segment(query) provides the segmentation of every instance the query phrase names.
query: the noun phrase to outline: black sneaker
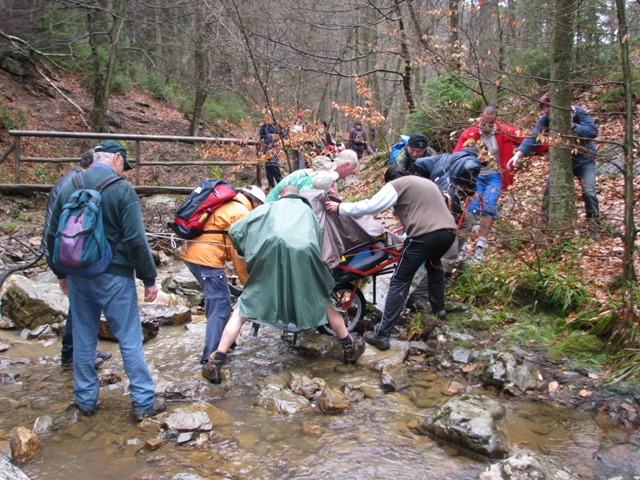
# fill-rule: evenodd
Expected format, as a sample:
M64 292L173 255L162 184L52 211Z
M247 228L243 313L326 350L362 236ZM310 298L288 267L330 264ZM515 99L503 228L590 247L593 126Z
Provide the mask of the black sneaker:
M134 417L137 422L139 422L145 419L156 415L160 413L165 411L167 407L165 400L161 398L156 398L152 406L148 410L144 411L138 412L134 410Z
M361 356L365 349L365 343L361 337L355 337L351 336L352 342L348 347L343 347L343 363L352 365L356 363L359 357Z
M221 374L221 369L224 363L224 360L215 360L214 358L210 358L208 362L203 365L202 370L202 376L210 382L214 384L220 384L222 379Z
M112 358L112 353L107 351L97 351L97 358L101 358L104 362L105 361L109 359Z
M71 361L61 361L61 366L63 370L72 370L73 368L73 360L69 360ZM96 356L96 358L94 361L94 368L97 370L102 366L105 360L99 356Z
M382 337L378 336L376 332L365 332L363 338L368 344L372 345L378 349L383 351L389 349L390 345L388 337Z
M439 320L446 320L447 316L447 314L445 310L443 309L438 311L437 311L435 315Z
M84 416L89 417L95 414L97 409L94 405L94 407L89 409L85 409L79 406L78 404L74 403L74 405L79 412Z

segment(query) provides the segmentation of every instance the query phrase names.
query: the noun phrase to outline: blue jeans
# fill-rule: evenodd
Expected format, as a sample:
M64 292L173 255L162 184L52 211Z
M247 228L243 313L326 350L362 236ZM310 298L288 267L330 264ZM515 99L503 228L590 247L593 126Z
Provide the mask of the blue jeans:
M582 191L582 197L585 205L586 215L587 218L599 218L599 203L596 191L596 165L595 161L590 161L577 166L573 166L573 175L579 179ZM544 191L543 208L543 213L548 214L549 180L548 178Z
M70 306L73 316L73 367L75 402L81 409L92 410L97 403L99 392L98 377L94 365L100 316L103 311L113 335L118 339L125 371L130 381L129 390L135 412L143 412L152 407L155 400L154 384L148 367L145 361L142 344L143 337L138 305L135 281L133 277L123 277L105 273L93 280L72 276L67 277Z
M469 204L467 211L471 213L475 216L482 214L488 215L494 218L498 218L498 203L501 193L501 177L499 173L494 173L487 175L479 175L477 181L477 192L480 197Z
M205 336L205 344L200 364L203 364L207 362L210 356L218 347L223 331L230 316L232 308L230 294L227 277L223 268L213 268L200 265L185 261L186 265L199 283L204 294L204 305L207 322Z

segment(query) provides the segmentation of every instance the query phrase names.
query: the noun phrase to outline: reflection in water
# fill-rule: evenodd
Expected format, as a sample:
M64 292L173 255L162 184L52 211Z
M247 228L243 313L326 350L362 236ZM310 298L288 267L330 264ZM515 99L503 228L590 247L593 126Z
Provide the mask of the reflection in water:
M134 424L126 384L101 387L99 409L95 416L88 418L77 415L71 405L73 398L71 373L59 368L59 342L46 348L32 341L14 345L0 361L3 371L19 373L22 384L0 386L0 430L5 437L16 426L32 427L37 416L51 415L54 424L53 431L40 436L44 447L36 458L22 467L32 479L83 478L116 479L141 478L170 479L179 473L190 473L205 478L249 478L253 479L310 478L346 478L473 479L487 467L487 462L417 434L408 425L427 418L446 398L441 392L444 381L432 372L414 372L411 386L400 393L383 393L379 387L379 373L365 368L340 365L338 350L319 357L301 354L286 346L275 329L261 328L259 338L248 337L248 324L225 372L227 377L221 386L210 385L199 378L199 357L203 342L203 331L189 331L181 327L162 327L158 338L145 344L145 352L159 391L163 392L165 387L190 381L198 387L192 391L219 409L212 432L181 446L172 438L155 452L144 449L145 441L161 434L157 426ZM587 478L600 478L593 456L606 435L590 416L545 403L513 399L504 402L508 409L508 435L512 447L545 453ZM291 371L323 378L329 385L338 388L345 384L368 385L368 395L344 414L328 415L316 411L291 417L275 415L254 406L261 383L270 375L286 376ZM117 344L101 342L100 349L112 351L114 356L104 367L124 375ZM169 401L169 413L186 406L189 402ZM21 342L19 334L7 333L10 342Z

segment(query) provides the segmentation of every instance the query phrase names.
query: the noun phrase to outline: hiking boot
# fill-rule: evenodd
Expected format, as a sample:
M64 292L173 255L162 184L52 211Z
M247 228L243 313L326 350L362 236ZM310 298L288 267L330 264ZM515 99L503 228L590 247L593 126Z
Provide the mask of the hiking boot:
M365 344L364 340L360 337L355 337L351 336L352 343L347 347L343 347L343 351L342 358L344 364L352 365L356 363L359 357L361 356L365 349Z
M383 351L389 349L390 345L388 337L383 337L379 336L374 332L365 332L363 336L364 340L369 344L374 346L379 350Z
M224 364L224 360L217 360L213 358L213 353L208 362L203 365L202 370L202 376L210 382L214 384L220 384L222 379L221 373L221 369Z
M73 360L69 360L71 361L61 361L61 366L63 370L72 370L73 368ZM96 356L96 358L94 361L94 368L97 370L101 367L104 362L104 359L99 357L100 356ZM109 353L107 352L102 352L105 353ZM109 355L111 355L110 352Z
M76 403L74 403L75 408L84 416L89 417L95 414L97 409L95 405L94 407L89 409L85 409L81 407Z
M443 310L438 310L435 314L436 317L440 320L446 320L447 316L446 310L442 309Z
M97 358L101 358L104 362L105 361L109 359L112 358L112 353L107 351L96 351L97 353Z
M139 422L145 419L156 415L160 413L165 411L167 407L165 400L161 398L156 398L152 406L148 410L144 411L138 411L134 410L134 419Z

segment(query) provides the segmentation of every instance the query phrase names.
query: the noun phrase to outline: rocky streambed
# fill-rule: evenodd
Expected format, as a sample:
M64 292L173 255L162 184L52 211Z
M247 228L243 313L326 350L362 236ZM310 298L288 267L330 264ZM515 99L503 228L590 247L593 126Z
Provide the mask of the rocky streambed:
M60 333L67 305L51 275L43 274L29 278L14 274L1 292L3 320L0 338L0 467L6 478L56 479L63 477L119 479L273 478L373 478L480 479L519 478L587 479L632 478L640 474L636 420L638 406L632 394L613 397L596 390L589 372L570 372L540 359L534 351L501 349L500 342L477 338L473 332L457 331L445 324L436 324L424 342L408 342L396 338L386 353L369 347L356 366L341 365L338 341L315 331L299 332L295 345L277 329L262 326L255 337L247 324L231 356L221 385L212 385L200 376L199 358L204 338L204 321L194 280L176 263L161 268L164 288L155 306L142 306L148 333L144 351L156 383L156 391L169 402L167 412L138 424L134 423L117 342L101 340L98 348L114 353L101 369L100 408L95 416L84 418L73 407L72 374L59 368ZM471 315L463 310L451 315Z

